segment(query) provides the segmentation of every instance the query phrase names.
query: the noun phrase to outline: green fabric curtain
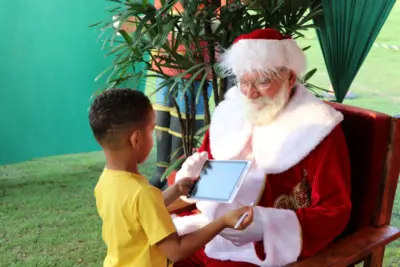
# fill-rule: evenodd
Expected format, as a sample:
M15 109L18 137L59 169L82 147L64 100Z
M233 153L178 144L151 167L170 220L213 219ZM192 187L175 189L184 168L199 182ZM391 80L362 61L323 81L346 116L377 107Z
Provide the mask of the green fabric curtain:
M322 0L324 15L315 22L319 25L317 33L330 79L338 102L343 101L356 75L378 35L396 1L397 0Z

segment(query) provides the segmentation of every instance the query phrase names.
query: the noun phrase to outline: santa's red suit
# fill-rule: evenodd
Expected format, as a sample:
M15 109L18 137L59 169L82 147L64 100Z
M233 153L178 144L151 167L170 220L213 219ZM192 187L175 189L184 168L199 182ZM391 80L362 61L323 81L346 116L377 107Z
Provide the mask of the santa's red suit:
M179 267L202 266L282 266L303 257L307 257L321 250L335 239L345 228L350 216L351 207L350 196L350 174L348 153L346 143L340 124L343 118L342 114L317 98L301 84L297 84L289 101L282 111L269 124L262 126L253 126L246 117L240 90L236 87L231 88L222 102L215 109L209 130L199 151L207 151L210 159L225 160L238 159L253 160L252 168L243 183L233 204L202 201L197 202L197 208L201 213L194 215L174 218L174 222L180 234L194 231L224 214L228 211L250 203L255 200L257 205L254 209L254 218L262 227L262 239L258 242L249 242L238 247L230 240L221 236L217 236L192 258L175 265ZM246 235L246 229L241 234Z

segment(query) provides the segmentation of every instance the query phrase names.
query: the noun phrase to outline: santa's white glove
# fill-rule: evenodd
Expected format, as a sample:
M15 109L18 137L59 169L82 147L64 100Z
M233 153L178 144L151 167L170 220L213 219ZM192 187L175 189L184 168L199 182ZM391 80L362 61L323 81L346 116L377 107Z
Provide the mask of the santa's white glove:
M183 178L187 177L191 178L195 178L198 177L203 166L208 159L208 153L206 152L197 152L192 155L188 157L182 165L181 169L177 172L176 177L176 181L178 181Z
M181 168L177 173L176 175L175 182L179 181L179 180L187 177L192 178L197 178L203 166L208 159L208 153L206 152L197 152L187 158L183 164ZM190 203L194 203L197 201L189 201L186 197L182 196L181 198L185 201Z
M226 239L230 241L235 245L238 246L242 246L246 244L261 241L263 240L263 225L261 220L260 219L259 213L255 207L254 210L254 217L253 221L250 225L249 227L244 230L240 231L228 228L224 229L219 235Z

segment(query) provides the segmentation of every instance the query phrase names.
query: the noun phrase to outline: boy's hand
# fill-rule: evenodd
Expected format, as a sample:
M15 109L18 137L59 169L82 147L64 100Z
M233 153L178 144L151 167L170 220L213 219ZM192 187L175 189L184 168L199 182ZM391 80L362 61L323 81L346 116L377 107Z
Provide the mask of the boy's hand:
M236 210L231 211L224 215L222 218L226 227L233 228L236 224L242 215L246 212L248 212L248 215L239 226L236 230L243 230L247 228L253 221L253 208L249 207L243 207Z
M187 177L181 179L174 184L176 187L178 191L180 196L187 196L192 188L195 182L198 178L191 178Z

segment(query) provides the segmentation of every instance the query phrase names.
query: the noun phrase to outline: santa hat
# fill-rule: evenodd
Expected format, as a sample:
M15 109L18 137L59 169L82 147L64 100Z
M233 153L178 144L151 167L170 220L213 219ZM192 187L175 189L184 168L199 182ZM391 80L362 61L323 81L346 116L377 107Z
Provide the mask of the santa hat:
M306 59L303 51L290 36L285 36L276 30L274 29L269 28L265 29L258 29L248 34L244 34L235 39L233 45L221 55L220 61L220 65L225 75L234 75L239 78L244 73L258 71L263 72L274 71L278 68L285 67L295 72L298 77L301 77L306 68Z

